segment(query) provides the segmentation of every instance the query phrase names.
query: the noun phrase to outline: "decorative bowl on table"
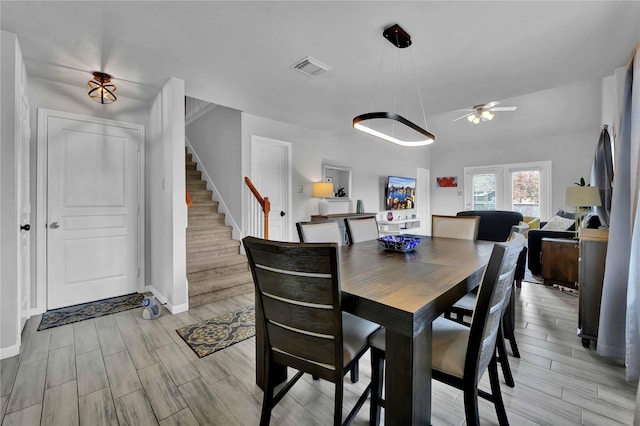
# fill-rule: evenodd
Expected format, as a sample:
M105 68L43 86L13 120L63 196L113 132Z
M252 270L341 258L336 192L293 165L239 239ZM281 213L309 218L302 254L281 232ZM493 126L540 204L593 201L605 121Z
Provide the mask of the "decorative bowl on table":
M384 249L394 251L406 253L412 251L421 243L421 239L419 237L398 235L389 235L378 238L379 243Z

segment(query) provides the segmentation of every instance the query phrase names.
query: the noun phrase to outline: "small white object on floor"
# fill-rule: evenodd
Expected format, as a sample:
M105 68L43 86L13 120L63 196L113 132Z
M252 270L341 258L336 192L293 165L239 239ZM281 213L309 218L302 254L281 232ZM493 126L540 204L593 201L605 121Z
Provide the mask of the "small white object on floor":
M146 296L143 301L143 305L145 308L143 311L143 319L157 319L161 313L160 308L154 296Z

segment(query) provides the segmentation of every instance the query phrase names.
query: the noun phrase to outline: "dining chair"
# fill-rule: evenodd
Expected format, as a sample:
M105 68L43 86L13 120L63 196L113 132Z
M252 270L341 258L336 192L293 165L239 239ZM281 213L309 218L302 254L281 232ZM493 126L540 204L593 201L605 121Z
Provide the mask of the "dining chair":
M256 289L257 325L264 332L265 384L260 426L269 425L272 410L305 372L335 384L334 425L342 425L343 389L343 377L369 348L368 339L372 333L379 329L379 325L341 311L341 294L339 274L339 253L337 243L288 243L245 237L243 241ZM289 366L299 371L274 394L277 383L272 372L276 366ZM343 423L348 424L355 416L369 395L371 387L370 382Z
M496 344L504 306L507 302L507 294L512 284L518 257L524 246L524 237L518 233L511 241L495 244L479 288L477 300L470 327L439 316L432 324L432 375L434 379L462 390L465 409L466 424L472 426L480 425L478 402L478 396L493 402L500 425L508 425L508 421L498 379L496 359ZM380 408L385 406L382 398L383 368L386 333L383 328L370 337L372 372L372 392L370 412L370 424L378 426L380 417ZM491 393L479 389L478 385L486 370L489 374Z
M480 220L480 216L456 216L432 215L432 230L431 235L434 237L440 237L462 239L475 240L477 239Z
M357 217L355 218L345 218L345 225L348 237L350 243L356 243L373 240L377 239L379 237L377 221L375 217Z
M327 221L325 222L297 222L296 226L300 242L312 243L325 242L335 242L341 245L342 239L338 223L334 221Z
M507 291L507 303L504 308L503 316L499 331L499 337L497 343L498 358L497 359L501 366L506 384L510 387L515 387L515 382L511 370L504 341L505 337L510 343L514 357L520 358L520 356L515 335L515 296L514 281ZM468 326L470 323L465 320L465 317L472 317L477 299L475 292L469 292L455 303L448 313L456 315L456 321ZM524 236L528 226L517 225L513 225L509 239L513 239L515 234L520 234Z
M325 222L297 222L296 225L300 242L307 243L335 242L339 245L343 244L340 230L336 221L327 221ZM350 372L350 379L352 383L357 383L359 379L359 363L357 360Z

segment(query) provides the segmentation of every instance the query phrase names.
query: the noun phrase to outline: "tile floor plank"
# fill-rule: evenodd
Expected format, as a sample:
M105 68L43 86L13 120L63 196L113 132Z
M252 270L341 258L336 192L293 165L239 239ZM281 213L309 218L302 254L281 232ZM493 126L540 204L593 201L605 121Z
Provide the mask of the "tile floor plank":
M197 378L190 382L178 387L195 418L200 425L219 425L223 426L239 424L233 417L226 407L223 402L206 383L202 378Z
M116 411L120 426L154 426L158 424L150 404L143 390L139 390L114 400Z
M45 382L47 361L44 360L28 364L21 364L18 370L11 395L6 412L10 413L21 410L35 404L42 403L44 396L44 386Z
M118 326L122 337L131 358L136 368L139 369L155 364L159 362L155 349L147 337L139 326L131 316L133 324L122 327L119 321Z
M6 414L2 422L2 426L39 426L41 422L42 407L42 403L39 403L23 409L12 413Z
M118 426L118 422L114 404L111 393L109 388L105 388L84 396L80 397L78 402L79 408L80 426Z
M77 356L76 361L77 371L78 393L79 396L83 396L104 388L109 387L109 382L105 368L103 357L99 349L91 352L85 353Z
M75 351L73 345L66 346L50 351L48 361L45 388L49 389L71 381L76 379L76 360Z
M197 421L188 407L179 412L161 421L160 422L160 426L199 426Z
M45 391L43 404L41 426L75 426L79 425L78 407L78 398L76 382L72 381Z
M114 321L114 325L110 325L102 327L97 329L97 333L101 349L103 355L107 355L119 352L126 350L126 347L119 330Z
M104 360L113 398L118 398L137 390L142 389L142 385L136 372L135 367L127 351L123 351L105 356Z
M51 338L50 339L49 351L50 351L74 344L75 341L74 336L74 328L72 324L68 324L50 329Z
M34 332L21 349L21 359L20 361L22 365L33 362L45 360L48 358L49 346L51 334L49 330L46 331Z
M99 341L97 335L94 322L83 321L74 324L86 323L80 327L74 327L74 334L76 355L78 355L94 351L100 349Z
M161 363L158 363L140 370L138 370L138 375L157 419L161 420L174 414L186 408L186 404L178 389Z
M16 376L20 363L20 357L21 356L18 355L0 360L0 395L5 396L10 395Z
M164 366L176 385L181 385L201 376L200 374L190 360L180 349L175 343L172 343L156 350L158 355Z

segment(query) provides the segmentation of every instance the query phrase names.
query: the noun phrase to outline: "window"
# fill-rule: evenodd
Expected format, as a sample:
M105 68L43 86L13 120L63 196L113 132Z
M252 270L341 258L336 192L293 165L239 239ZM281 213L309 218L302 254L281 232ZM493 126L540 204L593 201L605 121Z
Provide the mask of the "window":
M551 199L551 161L465 168L465 209L470 210L506 210L519 211L525 216L535 216L547 221L550 217Z

